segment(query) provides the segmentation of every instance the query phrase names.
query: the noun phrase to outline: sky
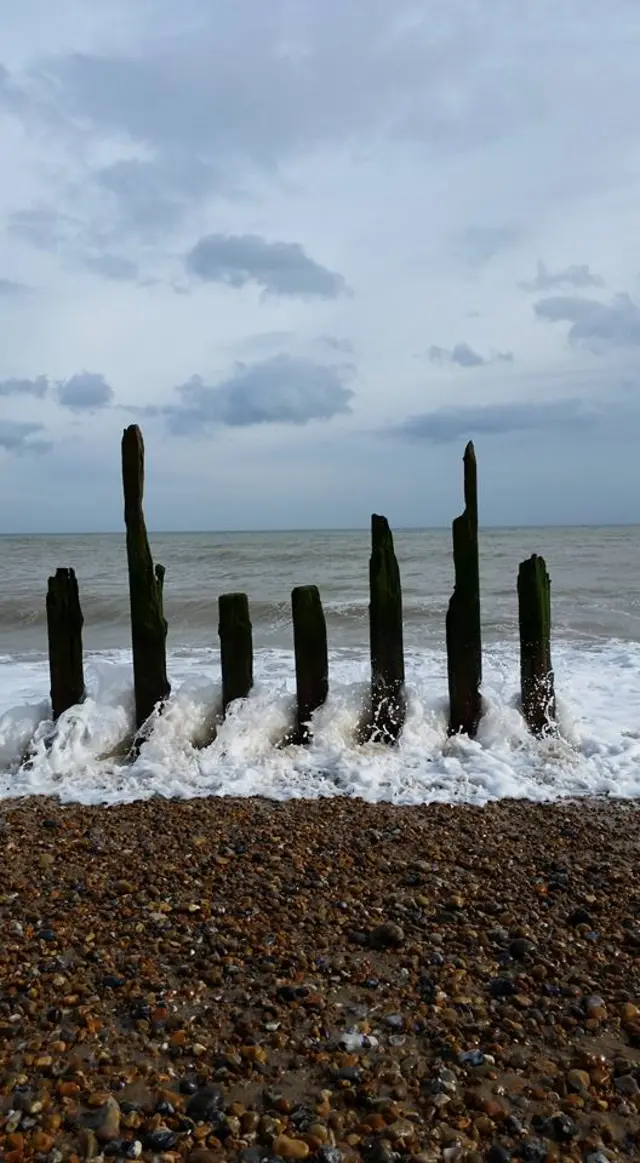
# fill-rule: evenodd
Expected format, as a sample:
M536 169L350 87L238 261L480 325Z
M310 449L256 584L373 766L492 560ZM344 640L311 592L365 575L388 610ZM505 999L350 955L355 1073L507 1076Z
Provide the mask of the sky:
M480 519L486 525L638 522L640 422L640 4L628 0L311 0L24 0L2 12L0 50L0 391L0 532L117 530L122 527L120 439L127 424L140 424L146 449L145 509L149 527L163 530L363 527L376 510L397 526L446 526L461 508L463 447L473 438L478 459Z

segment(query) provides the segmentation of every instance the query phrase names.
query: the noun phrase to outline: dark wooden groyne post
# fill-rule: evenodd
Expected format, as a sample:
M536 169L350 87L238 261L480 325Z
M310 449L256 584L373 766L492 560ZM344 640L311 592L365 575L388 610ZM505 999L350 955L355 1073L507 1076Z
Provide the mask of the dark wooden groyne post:
M132 634L136 727L140 728L157 706L165 701L171 690L166 667L166 644L167 626L163 610L163 595L164 569L161 565L154 565L148 541L142 505L144 485L144 445L141 431L136 424L124 430L122 441L122 461L124 500Z
M253 683L253 659L252 628L250 618L248 598L245 593L228 593L219 596L219 630L221 657L223 707L223 715L232 701L249 696Z
M54 722L69 708L83 701L85 694L82 639L83 617L80 605L78 585L74 570L69 568L58 568L54 576L48 578L46 604L51 692L52 714Z
M449 734L464 732L471 737L475 736L481 715L481 697L482 665L478 533L477 465L473 443L469 442L463 455L465 511L452 522L455 582L446 617L446 637L450 707Z
M396 741L403 727L406 712L401 582L399 568L395 553L392 533L385 517L374 514L371 519L372 549L370 560L370 604L369 608L372 679L371 691L372 701L370 726L367 734L370 739L391 742Z
M550 640L551 621L550 580L544 559L534 554L519 565L517 588L519 611L521 687L522 711L529 727L534 734L543 735L553 729L556 711Z
M296 730L290 741L306 745L310 739L309 723L313 714L326 700L328 693L328 652L326 622L318 588L314 585L295 587L291 594L296 677L297 703Z

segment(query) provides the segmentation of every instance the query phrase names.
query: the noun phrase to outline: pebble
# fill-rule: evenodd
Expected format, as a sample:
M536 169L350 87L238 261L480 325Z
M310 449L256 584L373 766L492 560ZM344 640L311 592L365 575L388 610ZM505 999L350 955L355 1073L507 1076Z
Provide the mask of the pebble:
M401 926L393 922L386 922L376 927L370 934L369 941L372 947L378 949L395 948L401 946L405 939L404 931Z
M250 1163L299 1158L321 1163L463 1163L630 1158L640 1142L640 1026L633 860L635 805L499 803L482 809L439 805L411 808L338 799L319 803L208 800L139 802L107 809L25 801L11 808L12 859L3 873L0 901L7 940L0 948L0 1153L8 1163L80 1163L84 1160L149 1158L150 1163Z

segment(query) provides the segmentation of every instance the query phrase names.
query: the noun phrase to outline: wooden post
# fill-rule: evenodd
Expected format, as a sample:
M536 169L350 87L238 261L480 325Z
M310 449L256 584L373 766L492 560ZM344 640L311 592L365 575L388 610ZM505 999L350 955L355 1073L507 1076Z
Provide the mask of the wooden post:
M553 729L556 709L555 704L554 679L551 660L550 633L551 625L550 580L544 559L535 554L519 565L517 588L518 595L521 663L521 694L523 714L531 731L537 735L544 735Z
M369 739L390 742L396 741L403 727L406 711L404 680L402 602L400 574L394 550L393 536L385 517L374 514L372 518L372 551L370 559L370 642L372 677L371 693L372 697L371 720L367 734Z
M318 588L314 585L295 587L291 594L297 691L297 713L296 730L289 741L306 745L310 740L309 722L314 712L325 703L328 693L328 655L326 623Z
M85 694L82 639L83 617L80 605L77 579L73 569L58 568L54 576L49 577L46 602L52 711L54 722L66 710L83 701Z
M144 484L144 445L141 431L135 424L124 430L122 441L122 463L124 494L124 511L128 565L132 635L136 728L140 728L158 705L163 703L169 695L171 689L166 670L166 646L167 624L164 617L163 600L164 566L154 564L149 546L142 505Z
M449 735L464 731L471 737L475 736L481 715L481 702L482 662L478 538L477 466L473 443L469 442L463 455L465 511L452 522L455 582L446 617L446 636L450 706Z
M247 697L253 685L253 662L252 629L247 595L243 593L227 593L219 596L219 631L221 654L223 706L223 715L233 700Z

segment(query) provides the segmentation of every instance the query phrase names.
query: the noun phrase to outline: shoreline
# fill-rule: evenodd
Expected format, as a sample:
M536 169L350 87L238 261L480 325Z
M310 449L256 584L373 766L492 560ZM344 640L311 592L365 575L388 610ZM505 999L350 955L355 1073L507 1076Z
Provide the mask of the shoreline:
M0 802L0 1144L6 1163L72 1163L104 1157L219 1163L225 1159L308 1158L323 1163L395 1163L409 1157L425 1163L478 1163L482 1160L630 1159L640 1152L640 802L609 798L404 806L343 797L311 800L215 797L85 806L35 796Z

